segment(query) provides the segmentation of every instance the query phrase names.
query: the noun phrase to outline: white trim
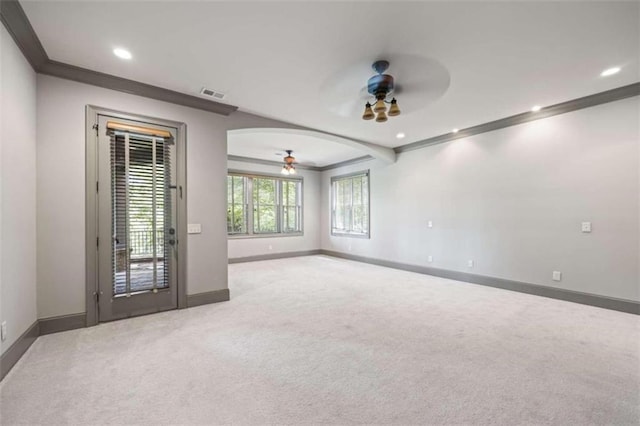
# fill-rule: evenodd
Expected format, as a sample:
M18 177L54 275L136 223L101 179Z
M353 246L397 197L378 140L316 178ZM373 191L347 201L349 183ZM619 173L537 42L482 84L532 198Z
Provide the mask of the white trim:
M392 164L396 162L396 152L391 148L347 138L340 136L313 130L278 128L244 128L242 129L228 130L228 134L235 135L258 133L268 133L287 134L314 137L341 144L349 147L358 149L371 156L388 164Z

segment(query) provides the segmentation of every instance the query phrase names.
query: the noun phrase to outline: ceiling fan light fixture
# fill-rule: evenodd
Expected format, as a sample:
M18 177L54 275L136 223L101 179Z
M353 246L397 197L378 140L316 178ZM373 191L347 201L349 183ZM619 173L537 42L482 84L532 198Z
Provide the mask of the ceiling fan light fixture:
M399 107L395 98L393 98L391 102L391 105L388 112L388 115L394 117L392 116L396 116L400 115L401 112Z
M294 165L293 166L295 159L296 158L291 155L293 151L291 150L286 150L287 156L283 158L285 165L284 163L283 167L281 171L281 174L286 175L294 174L296 173Z
M375 117L376 122L386 122L389 117L400 115L401 111L394 96L390 101L386 100L394 93L395 85L393 76L385 73L389 66L389 62L385 60L379 60L373 63L372 67L377 75L370 77L367 83L367 92L376 99L372 105L371 101L366 102L365 109L362 118L369 121ZM386 104L390 104L388 109Z
M378 98L373 109L374 112L377 113L386 112L386 106L383 98Z
M376 118L376 122L380 122L379 123L388 121L387 120L387 116L385 112L386 111L381 111L377 114Z
M365 120L370 120L374 118L375 118L375 114L373 111L369 102L367 102L365 106L365 110L363 116L361 117Z

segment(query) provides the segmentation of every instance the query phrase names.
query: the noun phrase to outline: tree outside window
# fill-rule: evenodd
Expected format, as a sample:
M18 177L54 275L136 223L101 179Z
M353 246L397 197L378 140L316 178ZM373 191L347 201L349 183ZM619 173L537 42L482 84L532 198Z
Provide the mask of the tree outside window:
M229 236L238 236L294 234L300 234L302 230L302 179L284 178L237 173L228 174L227 183L227 227Z

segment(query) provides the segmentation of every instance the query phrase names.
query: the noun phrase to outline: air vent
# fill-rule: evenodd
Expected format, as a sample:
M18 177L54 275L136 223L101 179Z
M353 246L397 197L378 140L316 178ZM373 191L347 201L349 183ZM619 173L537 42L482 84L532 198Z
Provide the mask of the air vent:
M200 93L205 96L211 97L217 100L223 100L226 96L226 94L221 92L216 91L212 89L204 88L202 88Z

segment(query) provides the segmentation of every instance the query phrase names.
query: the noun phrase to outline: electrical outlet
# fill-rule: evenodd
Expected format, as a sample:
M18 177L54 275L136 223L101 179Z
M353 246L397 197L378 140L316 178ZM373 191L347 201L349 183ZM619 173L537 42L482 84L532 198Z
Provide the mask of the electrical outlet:
M473 268L474 266L474 261L472 260L468 260L467 264L469 268Z
M553 271L552 275L552 279L555 281L561 281L562 279L562 272L558 271Z
M428 228L432 228L433 227L433 223L430 219L428 222Z
M271 245L269 245L268 248L269 250L273 250L273 246Z
M592 229L592 227L591 222L582 222L581 227L582 232L585 233L590 233Z
M0 337L1 341L5 341L7 337L7 325L6 321L4 321L1 323L0 330Z
M427 260L429 263L433 262L433 256L429 255L427 259Z

